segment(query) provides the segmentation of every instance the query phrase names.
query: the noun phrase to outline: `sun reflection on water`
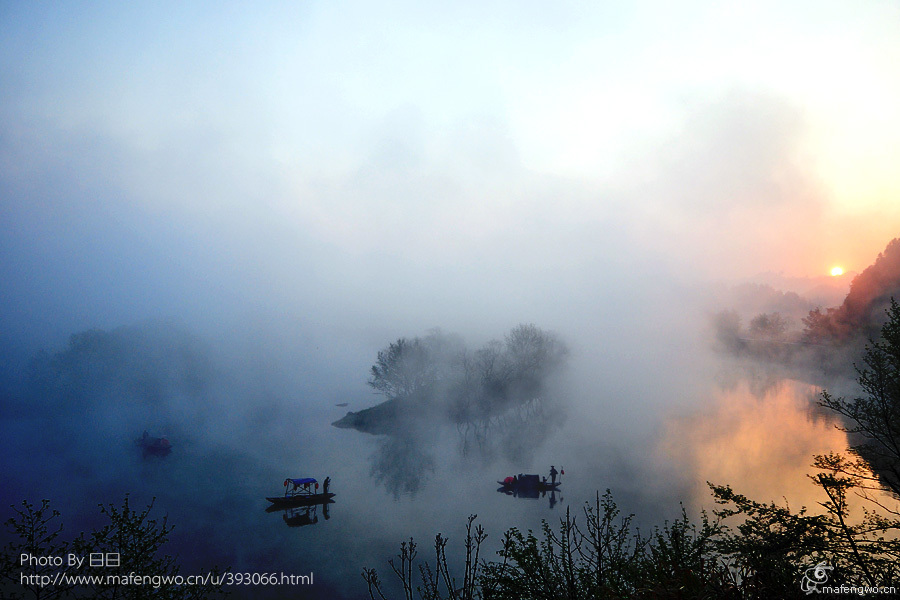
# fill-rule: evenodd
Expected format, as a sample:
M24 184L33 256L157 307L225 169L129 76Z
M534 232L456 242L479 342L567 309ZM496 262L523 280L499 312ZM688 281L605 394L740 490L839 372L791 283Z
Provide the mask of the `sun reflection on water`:
M693 502L708 509L713 503L706 482L731 485L735 491L758 501L772 501L783 504L786 499L792 508L812 507L825 499L823 492L814 486L807 475L813 473L813 455L831 452L844 452L847 447L847 435L836 427L838 421L817 407L815 402L821 390L814 386L787 379L755 396L745 382L731 389L714 391L704 411L674 418L665 427L657 450L662 458L679 469L693 482Z

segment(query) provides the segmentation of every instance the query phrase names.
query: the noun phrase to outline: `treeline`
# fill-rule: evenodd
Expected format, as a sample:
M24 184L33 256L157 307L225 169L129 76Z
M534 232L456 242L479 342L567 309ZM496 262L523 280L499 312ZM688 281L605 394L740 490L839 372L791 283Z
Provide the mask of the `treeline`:
M111 404L131 404L149 407L164 412L173 398L202 398L211 386L215 373L209 350L198 338L176 323L168 322L147 322L136 326L115 328L111 330L91 329L70 336L67 347L55 353L40 351L31 359L28 370L27 401L31 405L62 410L68 409L78 412Z
M480 555L488 534L470 518L462 562L464 571L455 578L447 558L448 539L436 536L434 559L419 564L414 540L402 544L400 554L390 563L407 599L559 600L614 599L626 598L681 599L722 598L740 600L780 598L803 598L835 588L889 591L894 598L900 586L900 448L900 308L892 298L879 339L868 346L857 372L862 395L853 399L836 398L824 392L819 405L842 416L853 445L845 452L813 456L812 482L824 492L824 500L815 512L749 499L726 485L710 485L717 509L693 522L682 509L682 519L665 524L646 536L632 526L632 516L622 516L609 491L575 517L568 511L557 527L545 522L540 532L507 530L497 558L488 560ZM371 598L386 599L383 583L375 569L362 571ZM857 495L867 504L859 515L851 509L850 499Z
M876 337L883 322L882 316L892 297L900 297L900 237L891 241L883 252L879 254L875 262L864 270L852 281L849 292L841 306L824 310L819 309L813 310L804 320L803 340L810 343L831 344L843 344L855 338L867 339Z
M820 362L830 360L828 354L836 349L848 348L853 352L861 348L867 340L876 336L884 321L883 315L892 297L900 297L900 238L891 241L873 263L853 279L848 294L839 307L818 307L811 310L798 321L778 310L756 314L745 326L739 314L733 310L725 310L713 315L712 324L718 346L729 353L779 361L797 357L801 353L812 360Z

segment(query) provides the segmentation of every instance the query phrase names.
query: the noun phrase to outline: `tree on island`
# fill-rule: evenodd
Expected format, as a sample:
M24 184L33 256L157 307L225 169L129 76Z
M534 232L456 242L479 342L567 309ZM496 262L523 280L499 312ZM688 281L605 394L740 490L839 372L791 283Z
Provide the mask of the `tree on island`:
M387 398L382 404L349 414L332 425L378 434L392 434L422 425L415 420L425 417L433 424L448 422L464 429L466 437L472 429L482 438L487 428L495 431L506 423L519 423L528 416L540 413L539 406L544 404L550 381L564 366L568 350L558 337L531 324L522 324L510 331L503 342L492 341L475 351L468 350L459 337L434 330L423 338L401 338L379 351L370 372L369 385Z
M425 337L401 338L379 351L367 383L386 399L379 404L356 412L352 411L333 423L334 427L349 428L375 435L387 435L390 439L382 440L372 459L372 473L396 496L402 493L415 493L433 468L435 461L429 444L421 442L434 439L435 428L454 424L459 437L459 450L464 456L476 450L482 457L501 453L511 460L522 462L563 419L564 411L552 391L552 380L564 367L568 351L559 337L532 324L521 324L510 331L502 341L492 340L476 350L468 350L460 337L437 329L430 331ZM408 464L410 469L397 469L397 464Z
M379 351L368 384L390 400L412 400L433 404L445 404L460 419L497 412L542 394L547 380L561 367L567 354L567 349L557 336L530 324L522 324L511 330L502 343L493 341L474 352L467 349L458 337L435 330L424 338L401 338Z
M371 375L368 384L389 399L406 399L411 398L430 399L435 395L437 384L451 376L452 360L458 353L465 350L461 340L455 336L445 334L439 330L433 330L424 338L416 337L412 339L401 338L378 352L376 362L371 368Z

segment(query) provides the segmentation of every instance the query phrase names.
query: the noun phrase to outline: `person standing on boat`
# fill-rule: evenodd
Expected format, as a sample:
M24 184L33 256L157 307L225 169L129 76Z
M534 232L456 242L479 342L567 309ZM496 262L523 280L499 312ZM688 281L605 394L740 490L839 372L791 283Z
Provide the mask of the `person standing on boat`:
M550 474L551 481L551 485L555 485L556 483L556 478L558 474L558 472L555 468L555 466L551 465Z

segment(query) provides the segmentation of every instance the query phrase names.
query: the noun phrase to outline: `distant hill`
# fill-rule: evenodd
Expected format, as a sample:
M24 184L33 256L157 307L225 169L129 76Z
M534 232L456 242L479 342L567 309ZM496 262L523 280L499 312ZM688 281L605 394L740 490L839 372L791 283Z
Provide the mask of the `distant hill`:
M828 306L836 306L843 300L849 290L849 284L857 274L850 272L837 276L826 275L811 277L789 277L782 274L769 272L760 274L750 279L750 284L758 284L780 290L787 296L794 294L813 305L809 308ZM775 306L764 310L781 310Z
M885 319L885 310L889 305L891 297L900 299L900 238L892 240L874 262L853 279L848 293L840 307L823 310L817 309L812 311L803 320L805 327L803 335L805 341L812 343L843 344L854 339L865 339L877 337L879 330Z
M731 307L711 315L711 324L715 348L726 353L802 370L805 374L796 376L809 379L811 373L841 373L860 356L869 340L878 338L892 296L900 301L900 238L891 241L873 263L859 274L828 278L791 278L778 274L768 273L757 276L754 280L726 290L718 299L720 304Z

